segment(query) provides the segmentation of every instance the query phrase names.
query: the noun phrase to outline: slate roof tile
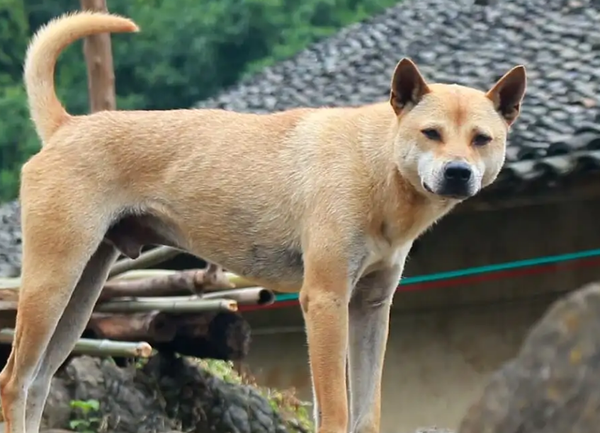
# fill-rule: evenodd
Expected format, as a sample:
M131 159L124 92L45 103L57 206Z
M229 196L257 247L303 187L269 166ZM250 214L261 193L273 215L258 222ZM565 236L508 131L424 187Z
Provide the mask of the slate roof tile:
M271 112L301 106L332 106L365 104L387 98L392 70L402 56L413 58L429 81L450 82L486 89L512 66L522 62L528 69L529 83L521 117L511 132L506 162L502 174L494 186L495 189L524 188L546 178L555 181L600 170L597 150L600 143L600 25L600 0L514 0L510 1L462 0L406 0L375 17L348 27L331 37L314 44L294 57L276 64L209 99L198 103L197 107L218 107L236 111Z

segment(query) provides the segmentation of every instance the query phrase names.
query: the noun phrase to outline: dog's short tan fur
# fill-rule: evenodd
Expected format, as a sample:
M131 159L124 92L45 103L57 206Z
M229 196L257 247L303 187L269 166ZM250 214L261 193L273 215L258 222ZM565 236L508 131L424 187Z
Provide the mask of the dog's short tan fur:
M54 20L35 35L25 61L25 78L32 117L44 147L22 167L21 196L23 235L23 269L15 341L10 358L0 377L2 405L9 433L37 432L51 378L80 335L118 251L135 258L143 244L169 245L192 253L279 291L299 291L305 320L320 433L379 432L381 376L391 299L413 240L458 203L492 182L503 165L508 126L517 118L526 83L524 67L512 68L488 93L455 85L427 84L411 61L402 59L393 74L391 98L386 102L353 108L296 109L269 115L242 114L218 110L118 111L71 117L56 98L53 82L55 62L61 50L76 39L100 32L136 32L136 24L122 17L85 12ZM348 359L348 395L346 389L346 359Z

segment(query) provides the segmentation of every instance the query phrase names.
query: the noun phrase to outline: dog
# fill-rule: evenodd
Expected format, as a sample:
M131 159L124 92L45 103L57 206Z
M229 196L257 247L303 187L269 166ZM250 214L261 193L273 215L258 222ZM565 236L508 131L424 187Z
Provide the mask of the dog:
M189 109L158 111L103 111L81 116L69 115L56 96L53 80L56 61L62 50L76 40L96 33L138 32L136 24L123 16L81 11L54 19L38 30L30 42L23 67L31 116L43 148L22 166L20 192L23 239L22 281L13 347L6 366L0 374L0 389L7 433L38 433L51 379L82 333L111 267L120 254L135 258L143 245L162 245L186 251L278 292L298 292L306 329L318 433L379 432L382 371L392 299L413 241L457 205L494 181L504 163L507 134L520 112L526 88L526 68L515 65L486 92L463 86L426 82L415 63L404 57L393 70L389 100L355 107L301 108L267 114L239 113L213 109Z

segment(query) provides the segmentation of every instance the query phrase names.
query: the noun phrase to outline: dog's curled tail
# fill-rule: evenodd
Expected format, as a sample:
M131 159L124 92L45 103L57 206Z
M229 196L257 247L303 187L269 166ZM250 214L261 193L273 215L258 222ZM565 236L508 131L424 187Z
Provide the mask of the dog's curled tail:
M138 32L139 28L134 22L126 18L112 14L89 11L82 11L63 15L52 20L38 30L31 40L26 53L24 65L24 79L31 117L42 142L45 143L66 120L70 117L56 95L54 84L54 76L56 63L60 54L68 45L77 40L94 34L111 33Z

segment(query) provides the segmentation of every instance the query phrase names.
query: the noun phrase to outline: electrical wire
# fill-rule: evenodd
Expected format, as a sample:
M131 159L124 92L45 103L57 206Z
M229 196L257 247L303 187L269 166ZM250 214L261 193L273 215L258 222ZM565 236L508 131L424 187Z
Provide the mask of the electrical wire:
M488 281L521 276L556 272L560 270L600 266L600 249L592 249L571 253L549 256L545 256L529 259L450 271L403 278L400 280L397 291L416 291L460 285L466 285ZM254 306L240 306L240 311L249 311L261 309L269 309L290 307L298 304L298 293L291 294L277 294L275 302L269 305Z

